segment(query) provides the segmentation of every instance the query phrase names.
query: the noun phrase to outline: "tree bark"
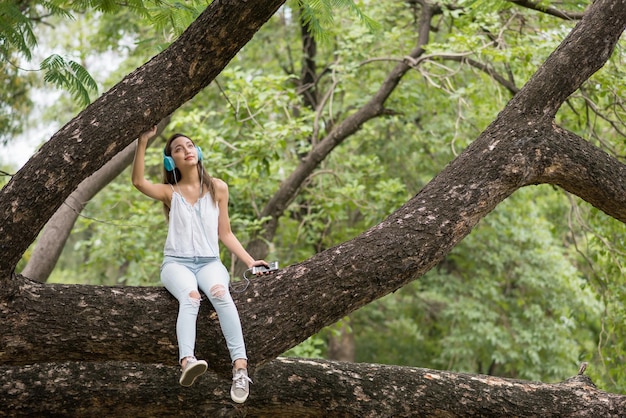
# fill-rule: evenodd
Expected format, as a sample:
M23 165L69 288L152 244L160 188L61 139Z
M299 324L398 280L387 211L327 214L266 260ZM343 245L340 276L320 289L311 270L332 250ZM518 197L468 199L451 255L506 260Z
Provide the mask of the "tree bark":
M85 417L100 416L133 417L186 416L229 417L234 416L284 418L307 417L503 417L626 417L626 396L598 391L588 377L579 375L557 384L530 382L488 376L446 372L417 368L318 360L277 358L250 376L253 382L249 399L244 405L233 404L229 398L230 380L208 372L188 389L177 384L178 367L137 363L43 363L22 367L0 366L0 388L6 388L4 400L12 409L0 408L0 416L70 416Z
M546 183L558 185L621 221L626 223L626 166L579 137L554 125L553 117L561 103L607 60L626 24L626 1L598 0L591 5L584 18L486 130L419 193L381 223L353 239L266 278L253 279L246 293L234 294L242 320L253 373L260 397L234 409L236 414L269 404L258 416L268 416L293 404L293 415L321 416L326 412L340 416L368 416L357 408L393 408L392 414L450 415L624 416L624 396L595 393L589 387L566 383L557 391L546 392L543 385L476 376L462 376L444 372L429 372L420 380L401 380L413 370L376 365L377 374L352 363L342 372L337 364L322 366L323 373L300 371L299 365L314 362L288 363L284 371L263 375L281 353L362 306L401 287L430 270L501 201L523 186ZM45 285L11 273L25 246L16 239L32 240L39 229L26 223L50 216L80 180L67 178L78 171L78 178L90 174L138 134L140 126L114 140L98 135L96 128L106 113L102 103L85 111L51 140L58 148L48 145L27 164L0 194L0 242L3 256L0 271L0 362L11 377L0 386L5 411L16 411L29 406L28 399L44 403L59 396L60 416L71 410L78 415L90 415L82 409L72 409L72 403L92 402L106 412L124 390L133 389L134 379L145 373L155 387L127 410L141 416L141 409L176 401L181 413L197 412L184 398L195 390L207 399L207 389L201 386L183 394L170 370L166 371L170 387L155 377L167 367L148 363L175 363L175 300L160 288L139 288ZM215 314L205 301L200 315L198 350L220 376L225 376L230 366ZM136 87L116 101L130 116L132 108L146 100L145 88ZM139 118L139 125L164 112L165 106L157 103ZM101 362L120 361L144 364L138 370L127 364L121 373ZM141 85L137 75L153 74L142 70L128 77L126 83ZM422 398L403 410L403 402L414 395ZM65 396L54 390L69 378ZM86 392L85 382L97 382L96 392ZM166 64L154 59L147 67L169 68ZM322 413L306 408L320 399ZM217 407L199 415L216 415L225 409ZM89 399L71 400L75 390ZM223 403L222 388L211 388ZM204 64L186 66L186 75ZM214 2L209 9L222 7L225 2ZM39 377L26 379L32 369ZM381 390L391 381L393 390ZM178 84L184 97L190 93ZM89 135L96 139L84 146ZM67 361L81 363L63 367Z

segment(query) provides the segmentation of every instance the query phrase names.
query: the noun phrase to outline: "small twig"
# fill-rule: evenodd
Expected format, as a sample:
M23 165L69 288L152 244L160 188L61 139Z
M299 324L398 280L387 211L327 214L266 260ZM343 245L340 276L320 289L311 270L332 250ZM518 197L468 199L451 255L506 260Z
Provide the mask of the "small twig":
M582 362L579 368L578 375L583 375L586 370L587 366L588 366L588 362Z

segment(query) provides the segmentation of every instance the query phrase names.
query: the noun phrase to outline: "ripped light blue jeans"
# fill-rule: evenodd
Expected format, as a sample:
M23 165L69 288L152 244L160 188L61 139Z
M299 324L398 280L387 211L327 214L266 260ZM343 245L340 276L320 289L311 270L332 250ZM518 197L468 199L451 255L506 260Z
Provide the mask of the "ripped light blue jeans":
M247 359L242 329L238 312L229 291L230 276L225 267L217 257L196 257L192 258L165 256L161 269L161 280L165 288L179 301L179 310L176 326L176 330L179 347L179 361L188 356L194 356L196 336L196 323L200 305L200 299L191 296L192 291L198 292L198 288L206 295L216 311L232 362L238 359Z

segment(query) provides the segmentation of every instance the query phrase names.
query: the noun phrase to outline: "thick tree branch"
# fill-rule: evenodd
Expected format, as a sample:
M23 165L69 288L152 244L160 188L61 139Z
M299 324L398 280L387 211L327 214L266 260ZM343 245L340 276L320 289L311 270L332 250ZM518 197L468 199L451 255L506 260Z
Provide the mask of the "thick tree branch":
M581 20L520 91L506 107L507 117L517 117L522 116L527 118L548 119L552 120L558 110L567 98L581 86L586 80L606 63L626 25L626 5L624 0L605 3L596 1L585 13L585 17ZM595 7L600 3L604 7Z
M598 391L587 376L579 375L557 384L546 384L480 375L472 375L416 368L327 361L323 360L278 358L252 375L251 396L244 405L234 405L229 398L229 380L210 373L203 375L192 388L183 388L176 383L178 367L136 363L44 363L22 367L0 367L0 388L4 388L5 401L15 406L7 416L104 416L127 417L179 416L314 417L427 417L438 416L461 417L473 416L506 417L571 416L595 418L626 416L626 396Z
M557 127L553 127L554 133L535 147L534 159L531 163L536 177L531 177L533 184L547 183L557 185L581 198L612 217L626 223L626 184L624 180L626 176L626 166L599 148L592 146L585 140L570 132Z

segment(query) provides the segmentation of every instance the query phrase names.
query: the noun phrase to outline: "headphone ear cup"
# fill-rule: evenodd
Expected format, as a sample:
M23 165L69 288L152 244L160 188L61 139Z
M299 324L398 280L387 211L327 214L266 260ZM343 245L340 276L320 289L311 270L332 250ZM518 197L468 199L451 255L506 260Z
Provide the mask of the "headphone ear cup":
M198 159L198 161L202 161L203 159L203 154L201 148L198 146L196 146L197 153Z
M164 154L163 164L166 171L170 172L174 170L175 168L175 163L172 157L168 156Z

